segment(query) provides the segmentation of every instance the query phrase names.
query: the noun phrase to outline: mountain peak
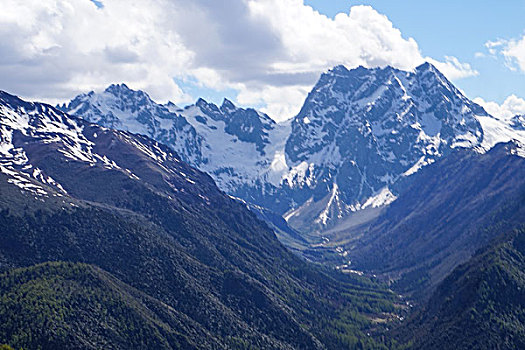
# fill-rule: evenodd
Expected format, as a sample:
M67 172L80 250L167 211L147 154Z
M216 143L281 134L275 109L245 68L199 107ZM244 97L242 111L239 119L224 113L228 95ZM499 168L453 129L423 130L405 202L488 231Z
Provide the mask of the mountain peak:
M389 65L382 67L378 67L368 68L361 65L357 67L350 69L347 68L343 65L338 65L328 70L327 74L333 76L348 76L349 74L353 75L357 74L358 75L367 75L371 73L381 71L379 72L384 72L393 71L391 72L400 71L394 67Z
M425 71L432 70L437 71L437 69L434 65L427 61L425 61L425 62L416 67L416 71Z
M135 100L135 103L142 104L150 104L154 102L147 93L141 90L134 90L130 88L124 83L119 84L112 84L105 89L104 93L110 94L121 100L126 100L131 99Z
M223 102L220 108L222 111L226 112L230 112L236 109L238 109L237 108L233 102L226 98L224 98Z
M209 115L213 118L218 118L220 119L221 112L219 108L213 103L210 103L203 99L204 98L199 98L196 103L195 105L204 113Z
M344 65L340 64L342 65L338 65L329 70L328 73L334 75L343 75L348 74L349 71Z
M113 94L118 93L125 91L132 91L125 83L122 83L118 84L112 84L105 89L105 92L108 92Z
M165 105L168 109L169 110L173 112L174 111L178 111L176 112L182 111L182 108L181 108L177 105L171 101L168 101Z
M207 101L202 98L199 97L195 104L198 107L206 107L210 104Z
M416 67L415 71L416 75L422 75L426 73L433 74L434 76L438 76L441 79L446 82L450 85L449 81L437 67L428 61Z

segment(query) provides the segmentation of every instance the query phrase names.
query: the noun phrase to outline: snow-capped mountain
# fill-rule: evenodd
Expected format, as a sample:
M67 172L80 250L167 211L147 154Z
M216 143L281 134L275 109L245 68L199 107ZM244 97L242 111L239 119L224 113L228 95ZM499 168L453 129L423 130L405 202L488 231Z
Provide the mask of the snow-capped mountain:
M215 186L208 176L199 172L180 160L179 156L168 148L143 136L110 129L89 123L79 118L70 116L46 104L27 102L0 90L0 177L6 177L7 182L43 201L50 200L62 201L78 192L81 187L90 187L82 183L92 174L104 172L110 174L108 181L115 183L114 191L121 191L114 179L158 183L157 179L151 175L157 167L169 181L171 188L166 188L166 196L170 196L169 191L188 194L201 198L204 202L208 201L206 193L210 186ZM96 193L101 187L90 183L92 193ZM206 178L204 185L199 183L202 177ZM103 187L112 187L110 182ZM144 178L147 172L149 179ZM104 195L111 196L107 191Z
M119 129L146 135L173 148L184 160L213 175L219 186L230 194L234 194L237 188L245 184L255 187L261 178L266 178L261 170L271 165L270 154L282 138L280 148L284 148L284 144L289 128L283 125L279 125L266 115L252 109L237 108L231 101L225 99L221 107L200 99L195 104L182 109L171 103L163 105L157 104L144 92L131 90L124 84L112 85L99 95L93 92L78 96L67 105L60 108L69 113L106 127Z
M123 130L148 136L171 147L183 157L188 156L184 160L197 164L202 162L201 148L200 144L202 141L198 136L193 128L185 119L170 111L177 108L174 104L160 105L151 100L147 94L141 91L132 91L124 84L110 86L101 94L90 93L85 95L81 95L74 99L67 107L67 112L81 116L88 121L109 128Z
M65 117L65 115L46 105L21 101L15 97L0 91L0 172L8 177L8 182L24 190L32 193L36 196L48 196L49 192L53 192L55 196L60 196L68 192L50 176L45 173L37 166L32 164L26 153L26 147L31 147L31 143L26 143L23 148L24 139L37 139L43 143L52 145L66 158L71 158L94 163L102 163L106 166L113 167L113 163L107 159L92 152L92 144L82 133L81 120L77 121Z
M200 99L196 103L182 109L170 103L163 105L155 103L144 92L131 90L126 85L113 85L100 94L92 92L79 96L61 109L107 127L113 127L146 135L168 145L194 166L210 174L221 188L229 194L279 213L297 227L307 230L329 225L353 211L385 205L396 199L396 183L458 147L484 152L499 142L517 139L524 141L523 117L516 117L510 122L491 117L483 108L468 99L433 66L426 63L409 72L390 67L369 69L361 67L351 70L338 66L323 74L307 98L299 114L291 120L278 124L266 115L253 109L239 108L226 99L220 107Z
M325 225L334 215L339 215L370 206L387 204L396 198L392 186L400 177L409 175L457 147L473 148L483 144L483 130L478 118L489 116L482 108L466 98L434 67L427 63L419 67L413 72L400 71L391 67L371 69L360 67L351 71L340 65L322 76L308 97L298 116L292 121L292 131L286 145L286 155L301 174L295 180L294 187L306 182L313 191L314 198L329 198L325 205L318 208L318 221ZM289 214L289 218L306 210L302 208Z

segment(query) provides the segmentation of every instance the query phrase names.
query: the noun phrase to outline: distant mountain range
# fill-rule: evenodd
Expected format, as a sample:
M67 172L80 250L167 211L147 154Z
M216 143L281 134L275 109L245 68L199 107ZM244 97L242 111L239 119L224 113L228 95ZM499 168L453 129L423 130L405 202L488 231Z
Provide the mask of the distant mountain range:
M160 105L151 100L146 93L129 89L126 85L112 85L101 93L92 92L78 96L66 105L60 106L62 110L103 126L143 134L171 147L187 162L212 176L220 188L231 195L283 215L292 226L305 233L330 227L349 214L367 208L381 207L394 201L399 194L398 182L457 148L467 148L477 152L485 152L497 143L516 139L525 142L525 119L517 116L510 120L501 120L489 115L483 108L468 99L433 66L427 62L410 73L389 67L370 69L361 67L351 70L339 65L323 75L308 96L299 114L291 120L276 123L268 116L253 109L239 108L226 99L220 107L199 99L195 105L180 108L171 103Z
M468 99L431 64L425 63L410 73L389 67L370 69L361 67L350 70L340 65L322 75L308 96L299 114L291 120L276 123L266 115L251 109L236 108L228 99L219 107L201 100L183 109L170 104L157 105L143 92L132 91L124 85L112 86L101 94L91 93L79 96L62 109L95 123L145 134L173 147L191 164L209 173L224 191L243 200L263 218L272 224L282 241L290 248L299 250L303 256L323 263L335 249L346 251L346 257L337 256L329 263L353 266L346 268L365 271L396 281L398 291L423 297L457 266L493 237L481 232L501 205L515 196L523 186L524 170L525 119L519 115L504 121L490 115L480 106ZM497 143L512 141L513 153L504 146L489 152ZM291 228L276 228L278 215L283 216ZM313 249L304 244L304 239L322 243ZM445 160L422 174L418 172L441 159ZM521 211L514 211L513 224L520 221ZM183 140L165 138L167 130ZM177 121L167 128L166 120Z

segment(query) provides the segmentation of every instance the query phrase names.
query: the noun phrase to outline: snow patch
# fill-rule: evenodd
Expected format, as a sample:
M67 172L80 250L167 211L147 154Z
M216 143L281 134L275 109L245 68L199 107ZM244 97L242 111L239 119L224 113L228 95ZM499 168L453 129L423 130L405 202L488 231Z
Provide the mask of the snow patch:
M516 130L512 128L509 124L503 121L490 117L477 116L477 120L481 123L483 130L483 140L481 146L484 151L487 151L493 147L498 143L504 142L508 142L512 140L516 140L521 143L525 145L525 130Z
M376 195L371 197L364 202L361 207L361 209L365 209L369 207L374 208L376 208L388 205L395 201L397 198L390 190L388 187L383 187Z

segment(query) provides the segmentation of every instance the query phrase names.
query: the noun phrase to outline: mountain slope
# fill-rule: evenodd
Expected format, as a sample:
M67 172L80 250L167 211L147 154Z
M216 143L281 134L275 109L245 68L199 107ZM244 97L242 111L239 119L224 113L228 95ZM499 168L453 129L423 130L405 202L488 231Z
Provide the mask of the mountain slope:
M332 226L347 215L359 210L384 206L395 200L398 194L397 182L457 148L473 148L482 153L499 142L506 142L513 138L525 141L525 132L513 123L496 119L486 113L483 108L469 100L433 66L427 62L411 72L401 71L391 67L368 69L361 67L349 70L341 65L322 75L308 96L300 112L293 120L277 124L266 115L251 109L238 108L226 99L220 107L200 99L196 104L182 109L172 104L158 105L143 92L130 90L126 85L113 85L100 94L93 92L79 96L61 109L107 127L113 127L147 135L171 147L192 165L210 174L221 189L232 195L285 216L289 223L299 231L308 232Z
M172 308L124 284L99 268L90 265L66 263L48 263L14 270L0 276L0 298L2 302L0 317L3 321L0 325L0 339L16 348L46 349L69 348L98 349L103 348L153 348L157 349L218 348L219 343L190 320ZM193 332L191 328L197 328L200 332ZM193 336L182 336L186 333Z
M516 143L499 144L484 155L463 150L459 150L418 172L403 191L399 198L374 221L357 232L349 233L347 237L360 237L347 243L346 249L354 267L386 276L396 281L396 290L404 292L416 292L421 297L444 278L457 265L464 262L477 250L494 238L494 232L485 229L496 224L501 225L501 229L511 229L523 223L525 215L525 159L517 155L524 149Z
M0 265L1 271L51 261L81 262L97 266L124 283L169 306L191 321L181 334L192 337L200 332L211 334L218 348L242 347L315 349L354 346L359 342L374 347L374 340L364 334L373 325L368 316L393 311L394 295L367 279L339 274L308 264L287 251L278 241L272 231L243 205L220 192L210 177L186 164L170 149L146 137L104 128L67 115L47 105L27 102L5 93L0 93L1 156L0 161ZM210 343L210 338L197 336L195 342Z
M465 264L460 266L441 283L425 307L414 315L406 324L396 331L400 337L413 342L412 349L524 349L525 342L525 231L521 229L501 237L498 241L479 252Z

